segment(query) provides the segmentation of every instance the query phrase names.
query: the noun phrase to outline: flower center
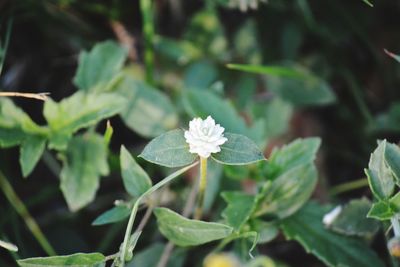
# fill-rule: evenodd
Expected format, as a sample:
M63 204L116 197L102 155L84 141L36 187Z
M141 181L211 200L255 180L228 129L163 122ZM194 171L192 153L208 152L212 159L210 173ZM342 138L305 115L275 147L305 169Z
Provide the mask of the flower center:
M208 135L209 129L205 127L203 129L202 127L202 132L204 135Z

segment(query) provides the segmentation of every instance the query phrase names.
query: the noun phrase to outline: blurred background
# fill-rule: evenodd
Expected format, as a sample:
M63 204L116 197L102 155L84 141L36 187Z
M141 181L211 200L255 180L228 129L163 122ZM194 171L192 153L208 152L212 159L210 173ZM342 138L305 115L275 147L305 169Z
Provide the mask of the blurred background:
M180 109L179 92L186 87L208 87L231 102L245 122L252 126L258 117L268 117L266 132L257 142L264 148L267 156L273 147L298 137L319 136L323 139L318 161L320 181L314 196L318 201L341 203L353 198L370 195L363 171L378 139L384 138L397 143L400 135L400 64L383 50L400 53L400 38L399 34L400 2L390 0L373 1L373 7L361 0L292 0L247 1L211 0L206 1L154 0L153 5L152 66L153 77L149 81L168 94ZM129 48L128 66L139 76L146 80L144 67L147 48L142 13L138 1L118 0L101 1L55 0L0 0L0 40L4 41L9 33L9 42L0 79L0 90L18 92L50 92L52 98L58 101L76 91L73 81L80 51L88 50L99 41L113 40ZM110 156L111 176L103 179L95 202L75 214L68 210L59 187L57 163L45 155L29 179L22 179L18 161L18 148L0 149L0 167L58 252L62 254L95 251L114 253L123 236L125 221L108 226L94 227L90 225L94 218L112 205L113 200L124 197L116 154L122 144L138 152L149 139L132 131L120 118L113 118L114 134ZM45 255L8 201L0 193L0 233L8 233L7 238L16 240L22 257ZM227 63L294 66L321 79L317 85L304 82L288 82L281 78L235 71L227 68ZM300 258L310 266L324 266L317 259L305 253L299 245L290 242L277 246L271 245L265 249L272 256L294 267ZM25 99L14 99L37 123L43 124L42 103ZM6 252L0 250L0 266L12 266L12 257ZM273 242L282 243L285 238L281 237ZM182 114L182 126L187 118Z

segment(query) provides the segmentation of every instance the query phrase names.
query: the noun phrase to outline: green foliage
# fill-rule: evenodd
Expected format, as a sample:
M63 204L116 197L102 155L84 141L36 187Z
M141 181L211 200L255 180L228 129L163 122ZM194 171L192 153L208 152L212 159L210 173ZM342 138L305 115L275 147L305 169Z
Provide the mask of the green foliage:
M107 161L107 150L102 136L88 133L88 134L77 136L72 138L63 157L64 165L60 174L61 180L61 189L66 199L68 206L72 211L76 211L92 201L99 186L99 178L103 175L107 175L109 171Z
M112 116L121 111L125 104L125 99L117 95L108 93L88 93L78 92L58 103L51 100L46 101L44 108L44 115L48 123L51 133L49 141L49 147L59 150L66 149L69 140L74 132L82 128L85 128L96 124L101 120Z
M338 216L336 216L332 223L327 226L334 231L343 234L351 236L359 236L372 237L378 230L380 225L378 221L371 219L367 218L367 215L371 207L371 202L367 198L357 199L352 200L346 205L342 209Z
M228 225L232 226L236 230L240 230L244 223L248 221L253 211L255 204L255 196L249 195L239 192L231 191L233 192L224 192L221 194L224 199L227 203L227 208L223 211L222 215L225 219Z
M124 74L120 81L117 85L115 91L124 98L128 99L128 103L120 113L122 119L129 128L141 135L145 137L155 137L177 126L178 119L176 111L168 96L162 92L155 89L143 82L136 80L128 74Z
M12 101L6 98L0 98L0 147L9 147L21 144L28 137L37 135L42 136L46 136L47 132L46 128L38 126L23 110L14 105Z
M252 65L230 64L226 65L230 69L242 71L252 73L258 74L262 74L274 76L286 77L302 79L307 78L307 76L303 73L293 68L282 66L270 66Z
M133 158L123 145L121 147L120 156L121 172L125 188L130 195L136 197L141 195L147 191L152 185L151 179L147 174Z
M126 205L118 205L112 208L113 209L108 210L97 217L92 223L92 225L101 225L113 223L126 219L129 215L131 213L131 209Z
M74 83L79 89L87 92L100 91L118 74L122 67L127 55L127 50L123 48L114 42L106 41L98 44L89 52L84 51L80 53L78 68L74 79Z
M266 159L263 154L254 142L245 136L237 134L228 133L224 133L224 135L228 140L224 144L220 146L221 151L212 155L213 159L220 163L230 165L245 165L261 161Z
M26 177L31 173L38 162L44 151L46 143L46 139L44 137L38 136L33 136L24 140L22 143L20 147L20 164L22 168L22 173L24 177Z
M281 227L287 239L293 239L299 242L306 250L306 251L315 255L328 266L346 266L351 267L355 266L376 267L381 267L386 266L378 257L364 242L355 238L340 235L326 229L322 222L322 217L327 211L327 209L315 203L309 203L295 214L281 222Z
M179 167L191 164L196 159L197 155L189 153L189 146L186 142L183 131L179 129L177 129L168 132L157 137L150 141L139 156L150 162L160 165L168 167Z
M296 106L323 105L330 104L336 101L336 98L332 90L327 82L316 76L304 68L297 66L293 68L305 77L304 79L270 76L267 79L267 87L275 94Z
M218 223L205 222L197 220L190 220L166 208L158 208L154 210L154 212L157 218L159 229L161 233L173 243L180 246L193 246L202 244L227 237L232 233L232 228L226 225Z
M77 253L72 255L64 256L42 257L33 258L29 258L17 261L20 267L47 267L49 266L54 267L74 266L75 267L101 267L105 266L105 256L99 253Z

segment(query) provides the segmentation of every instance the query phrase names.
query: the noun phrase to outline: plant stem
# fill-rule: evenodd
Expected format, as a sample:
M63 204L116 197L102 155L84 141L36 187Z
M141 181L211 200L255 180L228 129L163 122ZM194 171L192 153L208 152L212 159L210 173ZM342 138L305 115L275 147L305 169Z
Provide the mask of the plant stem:
M188 170L198 164L197 163L197 162L176 171L165 178L158 183L153 186L140 196L136 201L132 209L131 213L125 233L121 251L120 256L120 267L124 267L125 265L125 257L127 250L128 242L131 235L132 230L137 211L140 204L143 199L157 190L161 187L170 182L177 177Z
M328 192L332 195L335 195L349 191L361 188L367 186L368 186L368 181L365 177L354 181L348 182L332 187L330 191Z
M207 184L207 158L204 158L200 157L200 178L199 185L198 198L197 207L195 212L194 219L199 220L201 219L203 211L204 201L204 197Z
M57 255L55 251L48 241L33 217L32 217L24 204L15 192L10 184L2 172L0 170L0 186L2 190L6 197L17 212L23 219L25 223L33 235L46 253L51 256Z
M149 84L153 84L153 77L154 57L153 50L154 28L154 21L152 5L152 0L140 0L140 4L141 12L143 20L143 31L145 43L144 60L146 71L146 80Z

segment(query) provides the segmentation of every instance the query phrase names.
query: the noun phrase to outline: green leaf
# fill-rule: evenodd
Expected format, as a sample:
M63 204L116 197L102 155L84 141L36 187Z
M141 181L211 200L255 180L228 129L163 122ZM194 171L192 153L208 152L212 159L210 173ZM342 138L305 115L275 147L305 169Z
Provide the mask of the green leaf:
M237 192L231 191L233 192L222 192L222 196L228 205L223 212L222 215L225 219L228 225L232 226L235 230L239 230L249 219L252 213L255 206L255 197L251 195L244 194L243 192Z
M186 142L183 130L177 129L168 132L157 137L149 142L139 156L150 162L163 166L170 167L179 167L188 165L194 162L197 156L197 155L189 152L189 146Z
M325 105L330 104L336 101L336 97L328 83L313 74L303 67L293 67L294 70L304 75L304 79L281 77L270 75L267 79L267 87L270 91L279 96L284 100L289 102L296 106Z
M131 209L126 205L118 205L103 213L95 219L92 223L92 225L98 226L99 225L109 224L123 220L129 216L131 212Z
M245 135L252 138L252 136L249 136L249 130L244 121L237 112L234 108L232 104L226 100L218 96L210 91L203 89L205 90L184 90L182 95L184 107L186 112L192 117L198 117L205 118L210 115L215 121L223 126L227 132Z
M125 106L126 100L116 94L108 93L104 93L100 94L96 93L92 93L86 94L82 92L77 92L71 96L62 100L61 102L57 103L50 99L45 102L44 111L44 115L51 130L51 133L49 147L61 150L65 149L73 133L80 129L94 125L101 120L113 116L122 110Z
M69 142L68 147L63 160L64 164L60 174L61 180L61 189L66 199L68 206L71 211L76 211L92 201L99 186L99 179L101 175L107 175L109 171L107 161L107 149L102 136L95 134L86 134L82 136L76 136Z
M149 247L137 253L135 253L132 261L126 264L126 267L152 267L156 266L160 259L162 255L165 248L165 245L161 243L153 243ZM178 248L173 251L171 256L168 261L167 267L179 267L183 266L186 254L186 249Z
M4 240L0 240L0 247L1 247L13 252L17 252L18 251L18 247L15 245L11 243L3 241Z
M148 190L152 185L151 179L147 174L133 158L123 145L121 147L120 154L120 158L121 172L125 189L126 189L129 194L134 197L138 197Z
M258 74L262 74L274 76L294 78L303 79L308 77L304 73L297 70L293 68L281 66L266 66L256 65L236 64L226 64L227 68L230 69L253 73Z
M15 105L10 99L2 97L0 100L0 147L9 147L13 146L18 145L23 142L24 139L29 137L35 135L46 137L48 133L47 128L38 126L24 111Z
M313 192L317 182L317 174L315 166L310 163L308 164L304 164L288 170L271 182L268 181L264 186L263 190L258 195L260 206L256 211L256 216L267 215L283 219L293 214L303 206L311 196L312 192Z
M81 267L100 267L105 266L105 262L106 258L103 254L99 253L77 253L72 255L64 256L42 257L22 259L17 261L20 267L62 267L66 266Z
M101 85L104 85L108 82L120 71L127 56L127 50L123 48L116 43L111 41L107 41L95 45L89 53L84 51L80 53L78 68L74 78L74 83L80 90L89 91L93 91Z
M386 140L383 140L371 155L369 163L369 169L366 169L365 172L368 178L369 183L372 191L377 198L381 200L387 199L393 194L394 186L395 186L393 177L391 169L387 165L385 161L385 152L387 144Z
M31 173L41 157L45 148L46 140L44 137L38 136L31 136L23 141L21 146L20 149L20 157L19 159L22 170L23 176L26 177Z
M297 139L289 144L282 147L278 149L274 149L270 156L268 160L268 173L265 175L270 178L273 178L283 173L299 166L311 163L315 160L317 152L319 148L321 143L321 139L316 137L312 137L314 138Z
M371 237L378 231L379 227L379 222L373 219L367 218L368 211L371 207L371 202L365 198L360 199L355 199L351 201L346 205L342 209L338 215L328 227L329 228L338 233L352 236Z
M218 75L217 67L209 61L204 60L200 61L194 63L187 67L184 76L184 88L190 88L205 89L209 87L216 79Z
M173 243L179 246L195 246L224 238L230 235L233 229L226 225L218 223L198 221L199 220L190 220L166 208L158 208L154 210L154 212L157 218L159 229L164 236Z
M212 155L213 159L220 163L230 165L244 165L254 163L265 159L263 154L254 142L245 136L237 134L229 133L224 133L224 135L228 140L224 144L220 146L221 151Z
M389 220L396 214L396 210L395 209L389 202L384 201L380 201L378 202L373 204L367 215L368 218L373 218L379 220Z
M265 103L262 105L264 110L260 115L265 119L266 125L265 130L269 139L280 135L288 131L289 126L289 122L292 116L293 112L293 107L288 103L284 101L277 97L274 97L265 107Z
M384 154L386 164L391 170L393 174L397 184L400 185L400 149L397 145L390 143L386 143L385 156Z
M328 210L315 203L309 203L294 215L281 222L281 227L286 238L296 240L304 247L306 251L313 254L330 267L342 266L353 267L357 266L370 267L385 267L384 263L379 258L364 242L358 239L341 235L328 230L324 226L322 222L322 217Z
M142 136L147 137L155 137L163 133L176 127L178 123L178 118L176 110L168 96L161 91L155 89L141 81L138 81L128 75L124 75L124 77L117 87L116 91L129 101L120 114L122 119L128 127Z
M279 230L278 225L274 222L267 222L256 219L257 220L253 220L249 223L251 224L251 229L255 231L259 234L258 243L259 244L263 244L269 242L278 236L279 232Z

